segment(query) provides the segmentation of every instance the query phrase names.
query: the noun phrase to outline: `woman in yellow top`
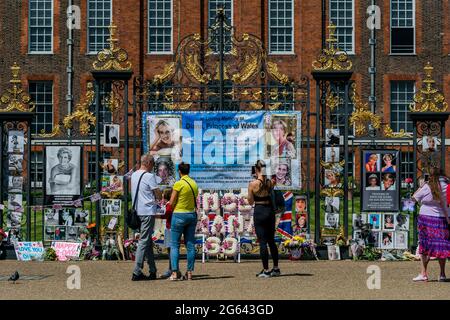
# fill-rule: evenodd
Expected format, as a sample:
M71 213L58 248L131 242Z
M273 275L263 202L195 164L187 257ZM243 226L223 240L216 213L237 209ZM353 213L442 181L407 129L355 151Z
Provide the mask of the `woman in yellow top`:
M189 177L190 165L186 163L182 162L178 165L178 170L181 178L173 185L173 189L169 203L172 208L174 208L171 223L171 247L170 254L172 274L169 279L172 280L182 280L181 274L179 270L179 251L181 235L183 234L185 243L187 250L187 271L185 276L188 280L192 280L192 273L194 269L195 257L195 231L197 222L196 201L198 194L198 188L196 183L193 179Z

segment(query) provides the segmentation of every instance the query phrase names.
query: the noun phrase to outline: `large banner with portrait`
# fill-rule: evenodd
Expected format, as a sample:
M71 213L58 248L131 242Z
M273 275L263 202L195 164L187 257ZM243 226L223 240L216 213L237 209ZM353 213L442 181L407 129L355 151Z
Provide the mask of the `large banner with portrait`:
M361 161L361 179L362 211L377 212L394 212L399 210L400 194L401 183L400 178L400 153L396 150L362 150Z
M81 194L81 160L82 150L81 146L45 146L45 180L44 189L46 197L46 203L58 203L63 205L67 204L71 204L73 200L78 199Z
M182 161L189 163L191 167L191 175L197 182L202 189L214 189L218 190L246 188L251 178L251 168L259 158L266 161L268 175L275 179L279 189L301 189L300 163L301 159L301 113L292 111L286 112L256 112L148 112L144 114L143 123L144 152L150 152L156 159L155 172L160 179L162 185L172 185L176 177L176 165Z

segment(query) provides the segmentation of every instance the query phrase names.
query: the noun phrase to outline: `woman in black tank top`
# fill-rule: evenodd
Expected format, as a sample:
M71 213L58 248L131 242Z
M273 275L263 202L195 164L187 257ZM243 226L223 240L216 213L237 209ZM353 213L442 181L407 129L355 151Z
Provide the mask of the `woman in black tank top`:
M272 181L267 178L265 170L267 165L261 160L256 161L255 169L256 179L250 182L248 190L248 199L250 204L255 205L254 212L254 221L256 234L260 245L260 254L263 266L263 270L256 276L263 278L266 278L272 276L278 276L281 274L278 265L278 249L275 243L275 214L273 211L271 203L271 194L273 187ZM268 246L269 246L274 265L273 269L269 271L269 261Z

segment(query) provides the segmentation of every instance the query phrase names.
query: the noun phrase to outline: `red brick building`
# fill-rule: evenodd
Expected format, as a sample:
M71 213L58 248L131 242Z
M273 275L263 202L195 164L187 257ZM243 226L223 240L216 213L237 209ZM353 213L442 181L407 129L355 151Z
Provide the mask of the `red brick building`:
M128 1L110 0L5 0L0 2L0 64L4 70L0 74L0 92L6 90L10 74L8 68L16 61L21 67L21 76L24 84L37 104L37 121L34 127L34 133L43 129L48 132L65 117L70 105L74 106L84 95L97 52L106 46L109 32L107 27L113 19L121 47L127 50L135 74L150 78L163 71L164 65L172 60L178 44L185 36L196 32L205 38L218 6L224 5L226 14L237 34L246 33L254 34L262 40L270 60L277 63L282 71L292 79L298 80L302 74L310 74L313 62L320 51L324 37L323 27L331 21L337 25L339 46L348 52L353 63L354 79L360 95L366 101L370 91L370 79L368 71L370 64L369 30L366 25L367 9L372 0L151 0L132 0ZM450 0L386 0L375 2L381 9L381 30L377 30L377 64L376 84L377 112L396 132L401 129L412 130L412 126L407 117L408 107L423 75L423 68L429 60L434 67L434 78L439 89L450 100ZM68 34L66 10L70 4L80 7L80 28L73 30L73 95L68 97ZM33 152L34 174L39 175L42 170L42 152ZM404 172L412 171L412 157L411 152L405 157ZM315 90L311 85L311 107L314 111ZM334 118L338 126L343 126L338 113ZM87 152L85 161L92 163L92 159ZM450 169L450 158L446 162ZM85 170L92 171L88 165Z

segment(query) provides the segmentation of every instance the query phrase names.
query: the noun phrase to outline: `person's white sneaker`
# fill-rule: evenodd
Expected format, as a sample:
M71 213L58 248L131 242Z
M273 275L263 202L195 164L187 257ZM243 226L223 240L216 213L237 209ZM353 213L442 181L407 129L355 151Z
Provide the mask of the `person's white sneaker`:
M420 281L428 281L428 277L421 274L420 273L417 277L413 278L413 281L417 282Z

